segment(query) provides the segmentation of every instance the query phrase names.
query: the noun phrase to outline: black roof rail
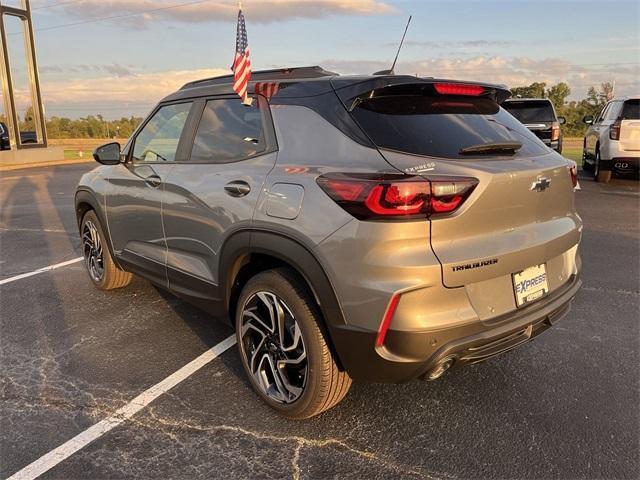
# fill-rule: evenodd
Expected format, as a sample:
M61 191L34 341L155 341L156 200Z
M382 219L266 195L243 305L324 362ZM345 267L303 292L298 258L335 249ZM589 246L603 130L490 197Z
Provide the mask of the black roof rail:
M300 67L284 68L255 71L251 73L251 81L273 81L291 79L305 79L318 78L338 75L337 73L328 71L319 66L308 66L304 67ZM189 82L181 87L180 90L203 86L228 84L233 82L233 74L203 79Z

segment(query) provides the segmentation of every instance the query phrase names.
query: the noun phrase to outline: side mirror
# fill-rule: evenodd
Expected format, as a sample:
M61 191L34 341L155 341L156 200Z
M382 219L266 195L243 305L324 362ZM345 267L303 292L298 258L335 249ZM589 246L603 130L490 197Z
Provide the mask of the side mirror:
M558 121L560 125L564 125L566 122L566 118L562 116L558 116Z
M113 142L102 145L96 148L93 153L93 158L98 162L105 165L115 165L120 163L121 148L119 142Z
M592 115L585 115L582 120L584 123L589 125L593 124L594 119Z

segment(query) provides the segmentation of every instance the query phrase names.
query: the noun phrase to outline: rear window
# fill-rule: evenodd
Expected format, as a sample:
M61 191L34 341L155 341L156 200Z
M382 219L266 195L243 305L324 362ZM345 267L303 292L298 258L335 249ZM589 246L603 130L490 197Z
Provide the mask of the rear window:
M389 95L363 99L353 110L351 114L378 147L419 155L449 158L466 158L470 156L459 153L462 149L482 144L518 142L522 144L516 155L527 156L546 154L548 150L541 141L524 126L492 100L488 98L450 96L396 95Z
M620 118L623 120L636 120L640 119L640 99L629 100L625 101Z
M548 102L542 102L524 101L520 102L516 101L510 101L502 103L504 108L521 122L524 124L540 122L550 122L555 121L554 113L551 104Z

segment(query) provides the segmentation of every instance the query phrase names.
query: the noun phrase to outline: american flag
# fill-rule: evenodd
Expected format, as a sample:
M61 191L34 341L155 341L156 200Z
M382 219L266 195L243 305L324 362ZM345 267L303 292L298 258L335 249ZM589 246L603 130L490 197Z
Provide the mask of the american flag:
M265 96L268 100L272 98L279 90L279 82L256 82L254 89L255 93L261 95Z
M233 89L241 98L244 103L250 105L252 99L248 97L247 90L248 85L251 75L251 70L250 55L246 31L244 16L240 8L238 15L235 58L232 66L232 70L234 74L234 82Z

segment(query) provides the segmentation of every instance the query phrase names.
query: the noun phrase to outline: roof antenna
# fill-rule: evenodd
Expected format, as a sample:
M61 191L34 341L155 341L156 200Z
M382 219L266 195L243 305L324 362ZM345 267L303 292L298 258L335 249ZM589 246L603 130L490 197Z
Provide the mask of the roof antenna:
M408 28L412 18L410 14L404 32L391 68L388 70L382 70L374 73L374 75L395 75L394 69L405 38Z

